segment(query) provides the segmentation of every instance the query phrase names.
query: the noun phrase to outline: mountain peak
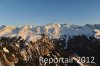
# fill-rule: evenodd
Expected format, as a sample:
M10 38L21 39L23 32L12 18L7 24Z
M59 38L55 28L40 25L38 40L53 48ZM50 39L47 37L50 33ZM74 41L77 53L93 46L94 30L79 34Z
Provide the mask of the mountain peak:
M95 36L99 36L100 34L100 29L99 31L100 25L99 27L100 24L95 24L93 25L87 24L83 26L73 25L66 24L62 24L52 23L53 24L48 24L44 26L40 26L26 25L21 27L11 26L1 26L0 31L0 36L21 36L25 39L30 38L28 39L32 38L29 36L33 36L36 35L37 36L39 34L46 34L51 37L55 38L59 38L59 36L64 35L68 36L79 35L83 35L90 36L94 35Z

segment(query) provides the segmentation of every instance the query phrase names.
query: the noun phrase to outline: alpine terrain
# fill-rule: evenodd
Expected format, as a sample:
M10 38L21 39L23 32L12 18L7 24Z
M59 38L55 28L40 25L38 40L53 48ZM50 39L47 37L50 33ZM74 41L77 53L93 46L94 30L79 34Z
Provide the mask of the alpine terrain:
M74 25L64 24L50 24L46 25L38 26L31 25L27 25L19 27L15 26L8 26L2 25L0 28L0 66L100 66L100 24L95 24L93 25L87 24L83 26ZM68 58L73 61L72 63L68 62ZM58 63L58 59L60 58L64 58L62 60L60 59ZM56 58L56 61L54 63L53 61L55 60ZM51 59L50 61L47 59ZM66 62L63 61L67 60L66 61ZM53 58L54 60L52 60ZM39 60L43 60L41 61ZM67 59L64 59L65 58ZM44 63L43 61L44 60Z

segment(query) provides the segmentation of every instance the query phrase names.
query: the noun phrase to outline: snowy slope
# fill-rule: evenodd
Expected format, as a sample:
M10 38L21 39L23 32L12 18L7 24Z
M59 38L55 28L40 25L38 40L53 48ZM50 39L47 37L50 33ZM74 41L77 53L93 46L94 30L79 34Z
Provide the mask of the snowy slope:
M41 38L40 34L44 34L43 33L49 36L50 37L54 38L58 38L62 35L71 36L76 35L80 35L93 36L93 35L98 38L100 38L100 37L97 36L100 36L100 29L97 29L100 27L96 27L98 26L97 23L95 27L94 25L90 25L79 26L75 25L61 24L47 24L49 25L41 26L36 26L28 25L20 27L12 26L1 26L0 29L0 36L11 36L12 37L16 36L20 36L24 39L28 40L28 41L32 40L30 41L36 41L36 40ZM93 27L94 26L95 28L91 28L91 26Z

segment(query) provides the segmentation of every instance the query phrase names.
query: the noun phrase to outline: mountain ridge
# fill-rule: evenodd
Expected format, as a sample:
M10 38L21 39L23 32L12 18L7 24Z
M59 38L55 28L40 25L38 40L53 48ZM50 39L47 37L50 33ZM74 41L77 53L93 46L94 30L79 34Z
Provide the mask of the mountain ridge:
M15 26L4 26L4 25L0 27L0 34L1 38L3 36L7 37L8 36L12 37L19 36L20 36L24 39L26 39L30 41L32 40L33 36L37 37L37 35L39 39L39 34L45 34L49 36L49 37L56 38L60 38L61 35L65 35L69 36L80 35L92 36L92 35L96 37L96 38L100 38L100 29L99 28L100 24L95 24L93 25L87 24L83 26L74 25L64 24L46 24L48 25L40 26L27 25L19 27ZM36 40L35 38L34 41Z
M28 25L20 27L12 26L7 26L3 27L0 31L0 57L2 61L0 61L1 62L1 66L6 66L4 65L9 66L42 66L46 65L53 66L87 66L99 66L100 64L100 54L97 53L100 53L99 47L100 49L100 40L99 36L100 34L100 30L98 29L90 28L86 26L69 25L53 24L49 24L45 26L32 26ZM56 65L56 63L46 64L44 63L40 63L39 59L40 57L47 58L61 58L59 57L66 58L64 57L73 59L73 61L76 61L70 64L71 63L59 63L59 61ZM94 63L86 63L88 62L82 63L84 62L80 61L81 60L76 58L80 57L81 59L82 55L84 57L90 57L91 59L92 55L96 60L94 60Z

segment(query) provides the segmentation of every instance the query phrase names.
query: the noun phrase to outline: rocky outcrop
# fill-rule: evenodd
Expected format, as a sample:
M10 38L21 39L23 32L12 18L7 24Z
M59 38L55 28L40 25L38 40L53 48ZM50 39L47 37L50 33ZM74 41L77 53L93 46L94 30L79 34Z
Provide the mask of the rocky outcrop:
M0 40L0 57L1 61L0 59L2 65L0 66L86 66L84 65L91 66L98 66L100 62L100 58L98 53L100 52L99 47L100 47L99 42L100 44L100 40L95 38L96 37L86 37L85 35L79 36L69 37L68 43L67 41L68 47L65 49L63 45L63 44L67 44L64 41L67 39L65 38L64 37L62 41L62 38L56 39L49 38L47 35L43 34L41 34L41 38L34 42L34 41L27 42L26 40L22 39L22 37L1 37ZM47 63L43 62L41 63L39 59L40 59L40 57L51 59L50 58L54 59L56 58L60 59L58 58L68 58L73 60L73 62L71 63L65 63L61 62L61 59L60 62L54 63L55 62L51 63ZM94 63L89 64L85 62L86 63L82 63L79 59L76 58L79 57L86 56L91 57L91 55L95 57Z

